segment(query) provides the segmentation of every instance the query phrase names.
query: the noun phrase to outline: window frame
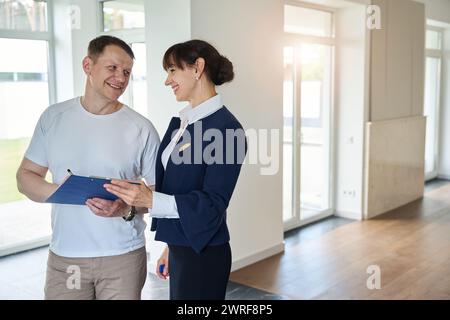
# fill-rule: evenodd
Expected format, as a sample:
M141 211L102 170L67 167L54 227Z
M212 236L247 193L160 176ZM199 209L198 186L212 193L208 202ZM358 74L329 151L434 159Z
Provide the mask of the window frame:
M431 49L426 46L427 44L426 38L425 41L425 49L430 51L439 52L443 51L443 49L444 33L445 29L427 24L425 32L425 37L428 31L432 31L437 32L440 34L440 49Z
M283 222L285 232L327 217L333 214L335 209L334 181L335 163L335 141L332 134L335 128L335 112L334 108L335 104L335 53L337 44L336 33L336 9L321 5L290 0L285 0L283 6L287 5L322 11L331 13L331 21L332 29L331 36L320 36L306 35L295 33L283 32L283 47L290 46L296 48L300 43L309 44L327 45L331 47L331 73L330 78L331 82L330 87L330 110L329 114L330 122L329 132L327 137L330 145L328 164L329 176L329 185L328 192L330 209L326 210L317 216L310 219L301 220L301 202L300 198L301 188L301 139L301 130L302 126L301 111L301 99L295 98L301 95L301 88L300 83L294 74L294 94L293 135L292 139L293 151L293 164L292 171L295 178L292 182L292 214L291 218ZM295 61L295 52L294 54L294 73L301 74L299 68Z
M145 36L145 28L137 28L123 29L104 31L104 20L103 7L103 3L117 1L115 0L98 0L98 22L99 30L98 30L101 34L110 35L121 35L128 40L128 37L133 38L135 37L140 38L141 36ZM143 0L144 10L144 15L146 15L146 6L148 5L145 0ZM131 41L134 42L143 42L141 41ZM145 38L144 41L145 43Z
M53 8L52 1L45 0L47 7L47 31L30 31L22 30L0 29L0 38L16 39L21 40L36 40L47 41L48 47L48 60L47 58L48 71L49 104L53 104L56 103L56 82L55 59L55 53L54 46L55 42L54 35Z
M54 25L54 14L52 1L46 0L47 8L47 31L32 31L22 30L0 29L0 38L23 40L34 40L47 41L47 62L49 104L51 105L57 103L56 88L55 50ZM15 253L24 251L39 247L45 246L49 244L51 240L51 235L46 236L26 241L27 242L19 242L12 246L0 249L0 257Z
M305 42L311 42L317 44L321 44L334 45L336 36L336 24L335 17L336 9L329 7L321 5L311 3L301 2L293 0L285 0L283 5L283 9L285 5L296 7L326 12L331 14L331 36L323 36L307 35L298 33L284 32L284 37L287 41L291 38L291 40L300 39Z

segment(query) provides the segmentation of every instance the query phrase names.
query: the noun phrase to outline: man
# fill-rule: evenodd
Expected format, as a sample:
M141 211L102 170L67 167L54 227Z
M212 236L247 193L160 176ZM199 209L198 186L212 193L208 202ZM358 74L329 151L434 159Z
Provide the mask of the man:
M87 78L84 96L49 106L40 117L33 136L17 174L18 189L33 201L44 202L66 178L69 168L74 174L88 176L92 175L132 180L145 179L148 185L154 185L155 160L159 143L158 134L150 121L118 101L128 85L132 69L134 56L130 47L122 40L109 36L101 36L89 42L88 55L83 59L82 66ZM140 299L147 272L144 230L146 226L141 214L133 214L137 212L121 200L111 201L99 199L89 199L85 206L52 204L52 239L48 258L45 291L45 299ZM48 170L52 173L53 183L46 182L45 177ZM145 208L138 208L138 212L147 212Z

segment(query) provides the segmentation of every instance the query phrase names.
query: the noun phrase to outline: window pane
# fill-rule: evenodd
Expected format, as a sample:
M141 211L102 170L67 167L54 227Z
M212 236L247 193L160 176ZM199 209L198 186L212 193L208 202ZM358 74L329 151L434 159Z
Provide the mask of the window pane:
M48 237L50 233L50 205L32 203L17 191L15 174L33 133L34 128L40 115L49 104L47 61L47 42L35 40L4 39L0 38L0 48L2 48L2 59L0 59L0 193L0 218L4 223L0 224L0 255L14 246L21 245ZM22 58L24 52L33 52L26 59Z
M119 1L109 1L103 2L103 13L104 31L124 29L141 28L145 27L145 20L144 5L142 0L121 0Z
M427 30L426 35L426 48L429 49L435 49L440 50L441 48L441 37L442 33L438 31L432 30Z
M47 5L46 1L38 0L0 0L0 29L8 29L34 31L47 31Z
M289 5L285 5L285 20L284 30L285 32L324 37L332 37L332 14L329 12L315 10Z
M332 50L331 46L311 44L302 44L298 52L299 56L298 59L301 64L301 172L300 200L302 209L302 219L306 219L314 215L316 210L325 210L329 208L329 177L328 173L329 163L329 129L330 124L329 119L331 95L331 62Z
M0 139L14 139L27 137L31 137L36 123L41 113L49 104L48 86L47 47L47 42L38 40L30 40L8 39L0 38L0 46L2 49L2 59L0 59L0 101L2 101L0 109L2 115L0 118ZM33 52L33 55L28 55L26 59L22 58L22 52Z

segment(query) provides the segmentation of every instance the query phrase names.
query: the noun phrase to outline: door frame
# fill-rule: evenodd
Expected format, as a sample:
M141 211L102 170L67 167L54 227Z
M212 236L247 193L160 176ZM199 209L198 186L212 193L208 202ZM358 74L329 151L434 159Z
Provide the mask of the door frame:
M435 136L434 147L434 170L430 173L425 172L425 181L433 180L438 177L439 173L439 160L440 152L439 148L440 144L440 118L442 102L442 79L443 57L443 35L444 29L428 25L427 24L426 31L435 31L439 32L441 36L441 49L431 49L425 48L426 52L425 57L425 69L426 67L426 62L428 58L434 58L439 59L438 78L437 96L438 104L436 111L436 123L434 132ZM425 71L426 74L426 68Z

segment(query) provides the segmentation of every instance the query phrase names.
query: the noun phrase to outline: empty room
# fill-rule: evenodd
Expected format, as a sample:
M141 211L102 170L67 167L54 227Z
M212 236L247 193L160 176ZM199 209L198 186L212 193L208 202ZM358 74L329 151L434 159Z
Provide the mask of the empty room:
M0 0L0 300L228 300L450 300L450 0L36 0Z

